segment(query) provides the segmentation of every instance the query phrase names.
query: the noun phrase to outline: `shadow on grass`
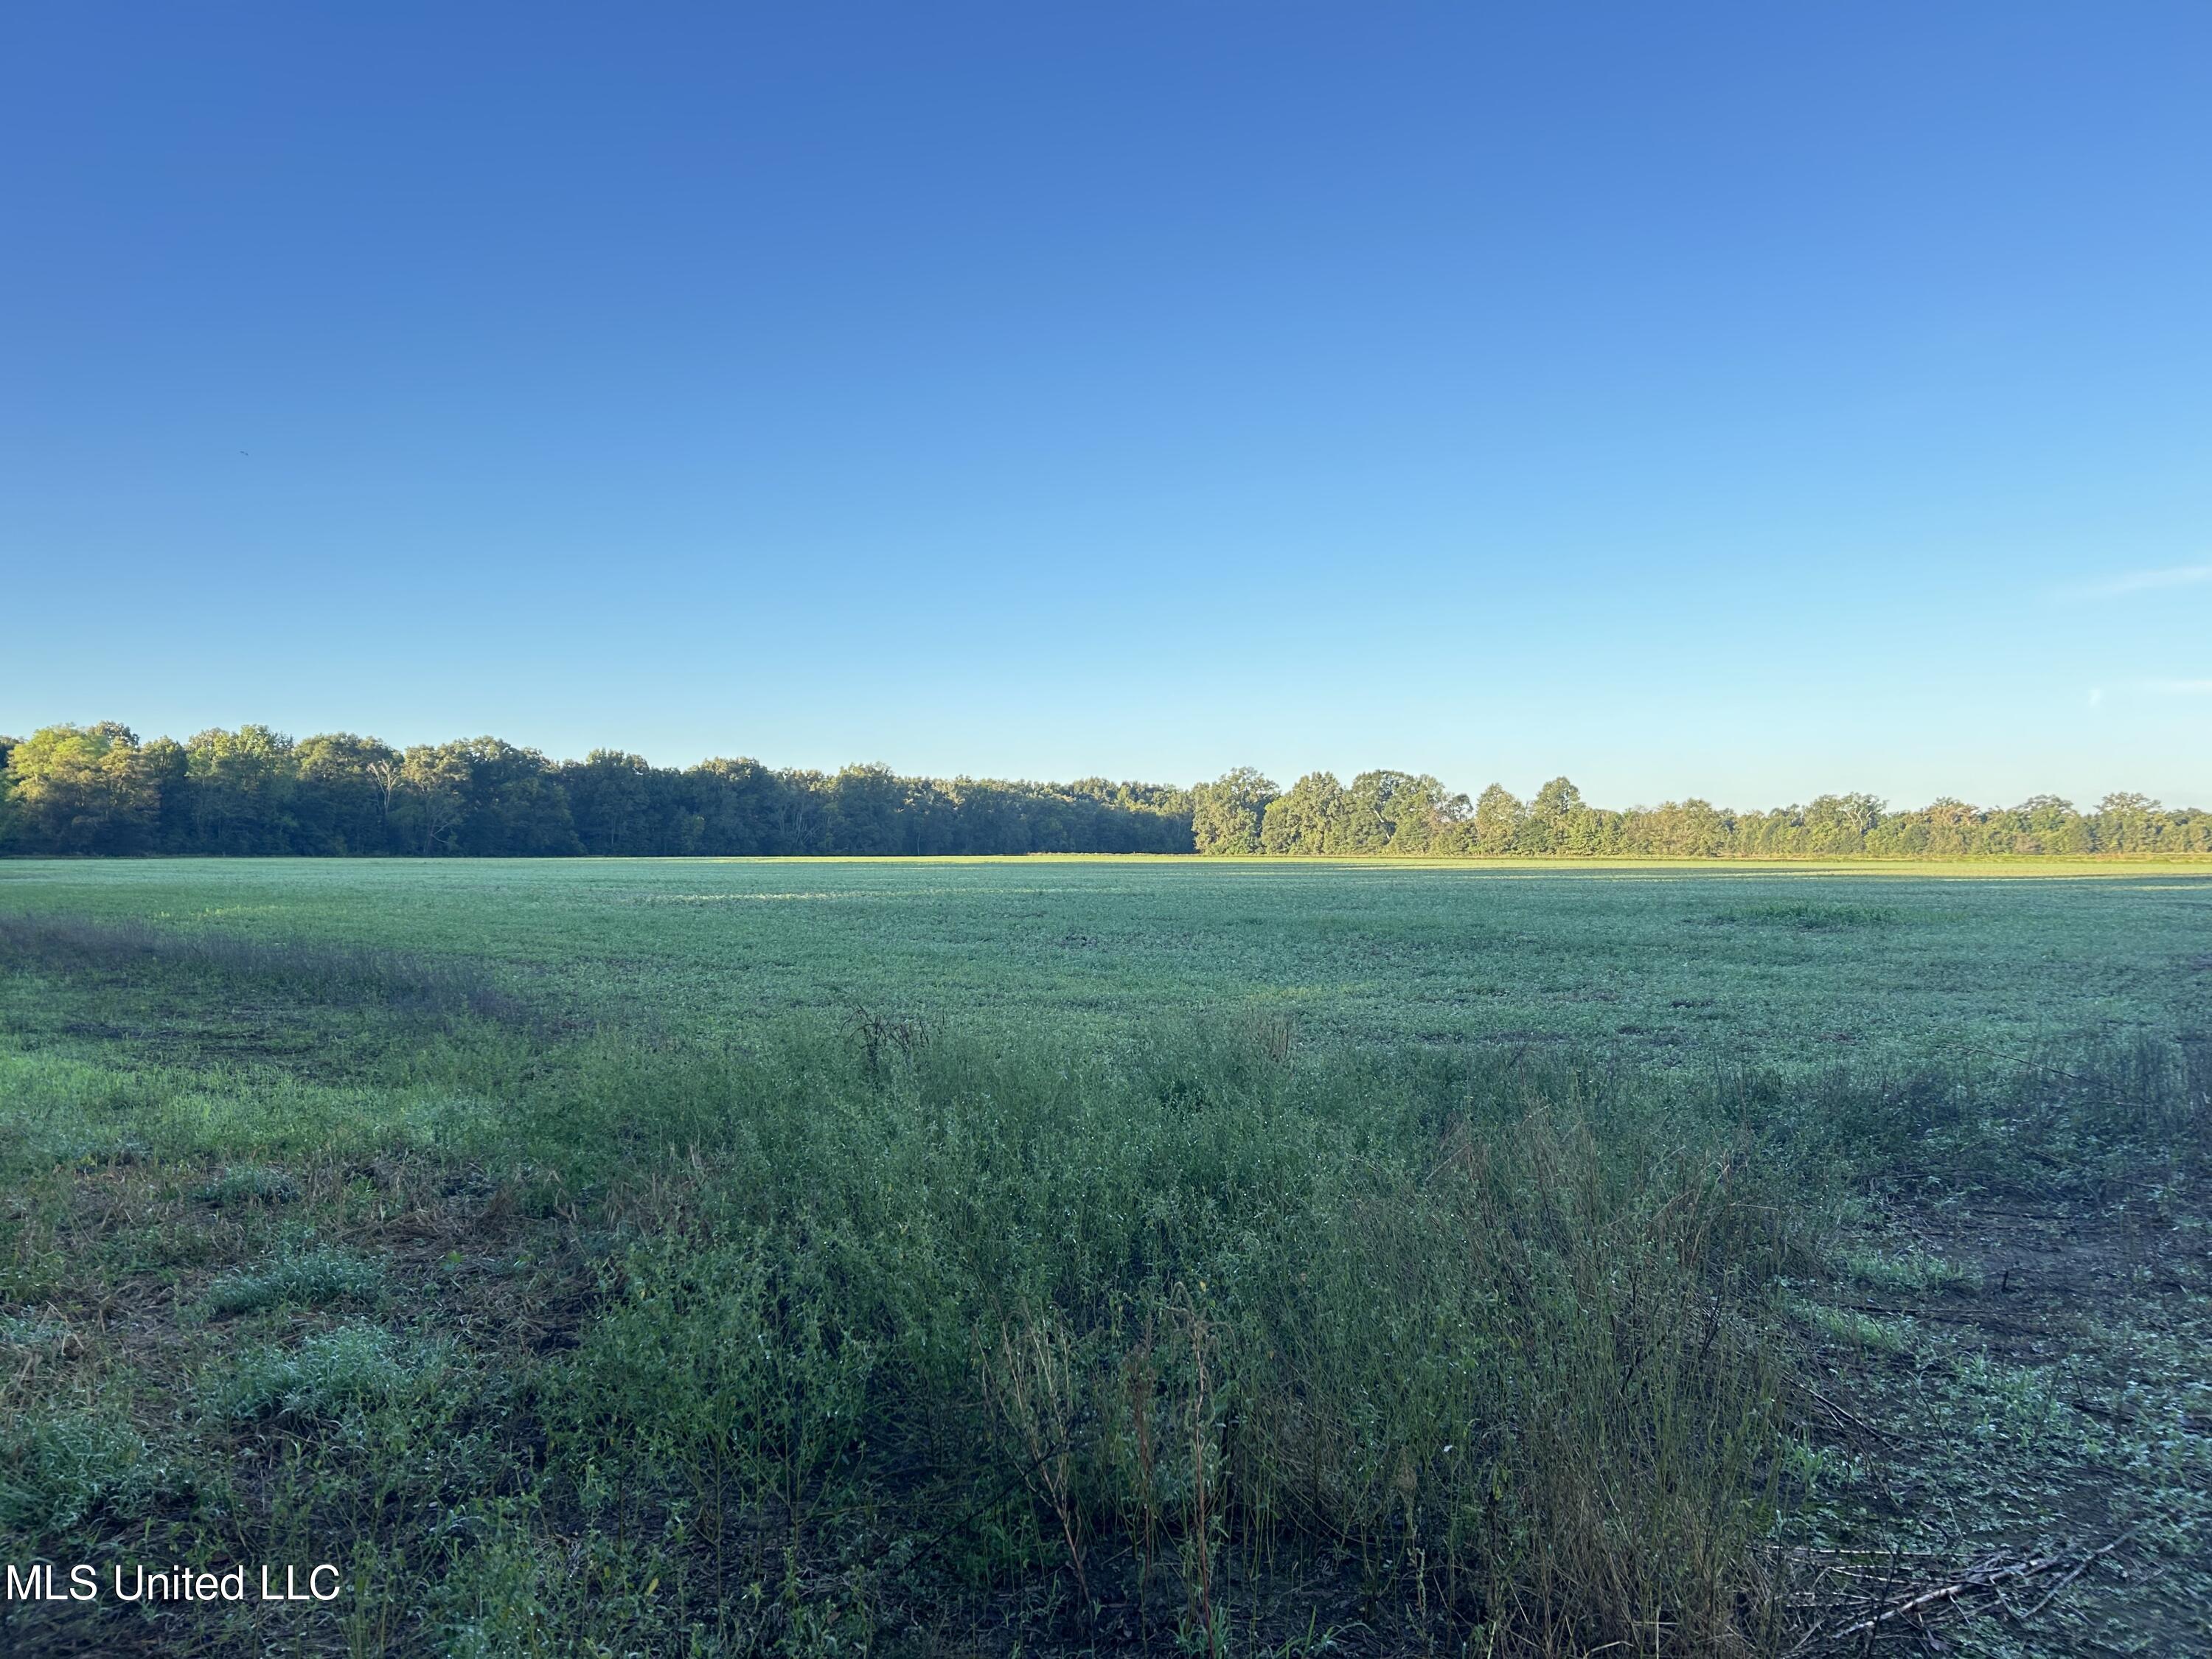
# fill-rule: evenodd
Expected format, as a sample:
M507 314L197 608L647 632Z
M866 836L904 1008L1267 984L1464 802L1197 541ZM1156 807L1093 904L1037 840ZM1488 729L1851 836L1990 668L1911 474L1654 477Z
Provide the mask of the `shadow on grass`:
M531 1006L469 963L428 959L362 946L249 939L218 933L182 933L139 922L25 914L0 918L0 957L62 972L100 971L127 978L163 970L239 984L253 984L321 1007L374 1006L401 1012L465 1016L506 1024L526 1024L536 1019Z

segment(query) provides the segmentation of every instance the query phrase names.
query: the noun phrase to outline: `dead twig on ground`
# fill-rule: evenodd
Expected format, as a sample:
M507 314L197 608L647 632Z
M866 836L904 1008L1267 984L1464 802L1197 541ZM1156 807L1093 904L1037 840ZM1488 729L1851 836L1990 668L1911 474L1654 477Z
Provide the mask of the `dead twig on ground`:
M2097 1561L2122 1547L2148 1522L2140 1520L2099 1547L2075 1557L2063 1553L2007 1563L1997 1557L1984 1557L1948 1582L1917 1592L1824 1635L1817 1632L1795 1652L1814 1642L1831 1647L1875 1633L1884 1626L1953 1605L1969 1594L1982 1592L1990 1595L2007 1614L2022 1625L2035 1619ZM2005 1589L2070 1564L2070 1567L2044 1596L2023 1613L2015 1609L2003 1594Z
M1995 1590L2003 1583L2037 1576L2065 1560L2064 1556L2052 1556L2002 1566L1983 1564L1971 1569L1954 1582L1920 1592L1834 1632L1832 1640L1840 1642L1873 1632L1883 1625L1951 1602L1973 1590Z
M1893 1443L1899 1443L1900 1437L1869 1423L1808 1384L1804 1391L1814 1402L1846 1425L1856 1428L1878 1439Z
M2098 1559L2111 1553L2134 1535L2145 1522L2138 1521L2100 1548L2084 1556L2048 1593L2024 1614L2018 1615L2023 1623L2032 1620L2046 1607Z

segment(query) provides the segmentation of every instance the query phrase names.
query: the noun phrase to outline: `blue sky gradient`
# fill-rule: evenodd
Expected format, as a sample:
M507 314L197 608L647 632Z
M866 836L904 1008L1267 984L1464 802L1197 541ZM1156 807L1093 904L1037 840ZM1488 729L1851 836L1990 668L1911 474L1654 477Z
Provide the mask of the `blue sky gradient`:
M2129 789L2212 800L2212 9L2170 5L448 7L19 5L0 20L0 730L110 716L171 734L249 720L410 741L489 732L561 755L617 744L668 763L737 752L791 766L879 758L905 771L1188 780L1252 763L1278 776L1385 764L1527 791L1561 770L1609 805L1694 793L1744 806L1863 787L1905 803Z

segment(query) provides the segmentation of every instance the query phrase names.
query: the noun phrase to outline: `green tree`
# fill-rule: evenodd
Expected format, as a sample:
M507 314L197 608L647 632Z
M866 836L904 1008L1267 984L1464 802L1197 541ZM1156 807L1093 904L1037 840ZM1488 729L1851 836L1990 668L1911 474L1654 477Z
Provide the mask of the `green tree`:
M1529 851L1565 855L1586 855L1597 851L1595 817L1585 804L1577 787L1564 775L1546 782L1532 800L1522 830L1522 842Z
M297 781L293 805L301 851L319 854L374 854L395 850L391 811L393 797L400 783L402 757L380 740L344 732L314 736L300 743L293 751Z
M1193 792L1193 829L1195 850L1202 855L1254 854L1261 850L1261 834L1267 807L1280 793L1276 786L1253 768L1236 768L1212 783L1198 786Z
M1473 818L1473 849L1483 856L1501 856L1519 850L1528 811L1523 803L1498 782L1486 787L1476 800Z
M1944 796L1916 815L1925 827L1922 851L1936 857L1966 857L1979 850L1982 814L1969 804Z
M901 851L915 855L943 854L954 849L959 833L959 805L944 785L933 779L907 780L907 796L902 817Z
M292 739L265 726L248 724L234 732L214 728L198 733L185 744L186 792L191 847L198 852L240 854L281 853L292 850L292 802L297 777Z
M1275 855L1318 855L1342 850L1347 802L1344 788L1334 775L1326 771L1305 774L1287 792L1267 804L1264 810L1260 840L1260 850Z
M1667 802L1650 812L1638 815L1639 821L1632 832L1634 849L1662 857L1718 857L1729 850L1731 825L1729 818L1707 801L1693 799L1680 802Z
M1834 856L1864 852L1883 822L1884 802L1868 793L1817 796L1804 810L1802 821L1804 836L1803 850L1820 856Z
M14 802L14 787L9 773L9 757L21 739L0 734L0 851L7 850L16 843L19 821Z
M844 767L829 783L827 807L829 851L848 854L887 854L902 852L901 821L907 795L907 785L885 765L869 764Z
M141 744L135 766L146 787L152 790L157 800L152 848L166 853L188 853L199 850L194 841L190 807L189 756L184 744L163 736Z
M582 763L568 762L560 769L560 777L569 804L575 831L586 853L598 856L641 856L655 851L650 833L653 767L642 756L601 748L590 752Z
M781 777L760 763L749 758L718 758L708 760L684 774L684 794L688 811L697 817L701 828L700 851L720 856L744 856L786 851L778 840L782 814L781 798L785 787Z
M2014 852L2077 856L2093 850L2093 839L2090 824L2069 801L2051 794L2031 797L2010 811Z
M486 737L445 745L445 751L463 776L463 805L451 832L453 850L470 855L539 856L572 854L582 850L572 818L569 800L551 765L541 753Z
M774 842L778 853L787 855L821 854L828 849L827 798L829 780L818 771L795 769L777 774L783 787L776 797L779 811Z
M89 726L66 725L42 728L11 747L8 760L9 793L20 837L41 852L128 854L152 846L160 821L161 801L158 774L148 764L135 733L118 722L103 722Z
M1432 850L1446 830L1467 810L1464 797L1450 797L1435 777L1378 769L1357 775L1346 793L1346 828L1350 839L1346 850L1364 854L1383 852L1416 855Z
M417 744L405 750L394 798L395 821L413 852L423 855L457 852L456 830L468 805L469 764L457 744Z
M2138 793L2116 792L2101 799L2094 816L2094 825L2097 849L2108 852L2136 853L2154 850L2158 838L2158 803Z

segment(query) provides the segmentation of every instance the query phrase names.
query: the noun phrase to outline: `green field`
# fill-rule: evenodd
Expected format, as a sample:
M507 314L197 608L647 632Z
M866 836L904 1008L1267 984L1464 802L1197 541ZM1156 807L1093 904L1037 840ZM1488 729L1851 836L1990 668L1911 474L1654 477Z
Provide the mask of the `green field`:
M7 861L0 872L0 1559L340 1563L344 1595L318 1607L7 1606L0 1640L23 1652L741 1653L1858 1651L1934 1621L1965 1652L2179 1652L2212 1642L2212 1327L2203 1165L2212 1127L2212 874L2202 864L1582 865L1069 859L998 860Z
M741 1039L787 1011L917 1010L969 1030L1110 1035L1180 1010L1264 1009L1321 1040L1603 1044L1674 1064L1728 1059L1823 1066L1845 1049L1890 1060L1977 1044L2007 1051L2177 1028L2202 1003L2212 928L2212 873L2195 864L1590 865L1044 858L1006 860L26 861L0 866L0 909L124 918L243 935L467 956L528 993L573 1010Z

